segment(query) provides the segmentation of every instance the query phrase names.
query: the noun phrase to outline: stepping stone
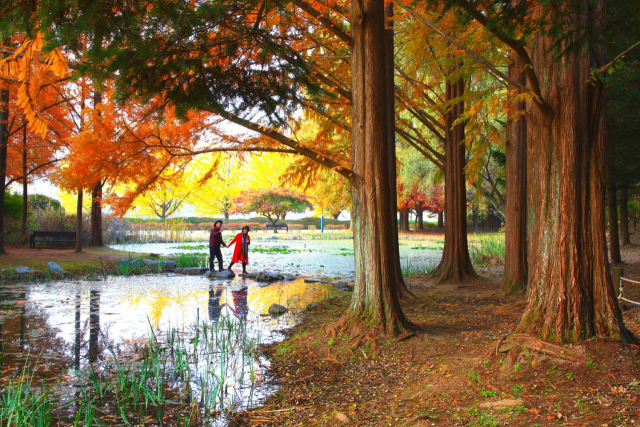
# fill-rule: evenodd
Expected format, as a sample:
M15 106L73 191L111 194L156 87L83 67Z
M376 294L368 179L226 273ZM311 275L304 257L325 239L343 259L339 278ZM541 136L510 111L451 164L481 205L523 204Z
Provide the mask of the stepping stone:
M208 277L222 279L231 279L235 277L235 273L231 271L225 270L221 271L208 271L204 274Z
M61 274L65 274L65 270L62 269L57 263L53 262L49 262L48 265L49 270L54 273Z
M173 272L177 274L188 275L203 275L208 272L208 268L191 267L189 268L176 268Z

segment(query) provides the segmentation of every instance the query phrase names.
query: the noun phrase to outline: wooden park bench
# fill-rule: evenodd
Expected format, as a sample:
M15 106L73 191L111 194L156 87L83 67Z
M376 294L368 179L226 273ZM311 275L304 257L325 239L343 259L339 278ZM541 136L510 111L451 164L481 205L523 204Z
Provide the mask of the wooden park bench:
M76 232L56 231L32 231L30 237L30 247L35 248L35 242L56 243L66 243L75 245L76 237Z
M288 226L288 224L266 224L265 230L266 228L267 232L269 230L274 230L274 232L277 232L277 230L286 230L287 232L289 231Z

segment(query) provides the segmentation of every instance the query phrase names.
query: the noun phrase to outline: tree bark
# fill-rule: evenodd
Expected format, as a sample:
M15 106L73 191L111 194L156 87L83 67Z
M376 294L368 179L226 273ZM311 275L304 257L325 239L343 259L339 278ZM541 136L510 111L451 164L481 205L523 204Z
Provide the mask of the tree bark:
M630 244L629 224L628 203L628 191L625 185L620 191L620 198L619 202L620 206L619 210L620 216L619 220L620 230L620 242L622 245L626 245Z
M526 104L523 100L513 105L509 105L515 112L511 113L507 122L506 161L505 172L506 178L505 253L505 269L502 289L508 294L517 293L526 289L528 273L527 269L526 212L527 188L526 184L527 172L526 150L527 140ZM526 82L526 76L522 68L522 61L516 58L509 69L509 77L524 86ZM510 84L508 90L516 91L516 87Z
M406 297L411 295L402 276L402 269L400 261L399 244L399 233L398 224L396 220L397 204L397 191L396 138L395 115L395 83L394 79L395 73L395 53L393 19L394 13L393 2L389 2L385 8L386 25L385 26L385 73L386 89L387 111L387 137L388 141L387 148L387 153L389 177L390 201L389 205L390 209L390 225L392 229L393 239L393 255L395 259L395 273L397 289L401 298Z
M27 217L28 213L28 183L27 174L28 170L27 167L27 128L25 123L23 130L23 148L22 152L23 156L22 161L22 172L23 180L22 178L23 192L22 221L22 243L25 244L27 243L27 227L28 221Z
M465 102L461 99L445 113L445 129L446 133L445 150L445 214L446 218L444 246L442 258L439 265L429 275L439 283L450 280L457 282L470 278L477 277L472 265L468 251L467 230L467 213L465 165L465 139L464 122L453 125L455 121L463 115ZM459 77L456 81L446 81L445 103L463 97L465 88L465 80ZM456 71L453 69L448 78Z
M528 124L528 152L527 187L527 216L531 226L529 230L528 300L518 331L531 334L543 340L554 341L577 341L596 336L602 337L631 338L623 325L620 311L615 297L607 254L604 205L606 132L605 125L605 95L603 82L585 83L591 69L605 65L604 50L601 46L593 45L578 52L556 57L553 36L538 35L533 41L532 51L533 71L539 76L544 76L543 95L552 112L542 108L531 108ZM601 27L604 19L604 0L582 1L586 13L572 12L576 28L574 42L583 34L581 28L595 24ZM558 6L558 10L549 13L568 13L567 6Z
M615 162L614 158L613 147L609 145L609 149L606 156L607 158L607 199L608 209L609 231L609 239L610 261L614 264L619 264L621 261L620 244L618 223L616 190L615 173Z
M103 185L101 181L94 186L92 193L91 216L91 235L90 246L97 246L99 247L104 246L102 228L102 216L101 201Z
M419 204L417 205L416 206L416 222L417 222L416 226L416 230L424 230L424 224L423 220L424 208L421 207L423 206Z
M103 186L102 176L101 178L100 176L92 191L91 216L91 233L90 246L97 246L99 247L104 246L102 228L102 213L101 202ZM101 91L97 89L94 93L94 109L98 105L102 103Z
M4 246L4 205L6 190L5 181L6 183L7 157L8 133L9 98L9 93L8 82L0 82L0 254L6 254Z
M352 105L353 143L352 147L353 171L352 191L355 267L355 287L349 310L345 315L345 321L354 318L371 328L377 329L389 335L395 335L409 325L400 307L395 268L396 262L392 222L391 195L390 179L388 155L389 151L386 81L385 34L384 27L385 23L384 0L373 0L361 3L356 0L352 0L351 14L353 46L352 55L352 80L353 100Z
M83 189L78 190L77 199L76 224L76 233L75 252L78 253L82 252L82 230L83 226L82 222L83 200Z

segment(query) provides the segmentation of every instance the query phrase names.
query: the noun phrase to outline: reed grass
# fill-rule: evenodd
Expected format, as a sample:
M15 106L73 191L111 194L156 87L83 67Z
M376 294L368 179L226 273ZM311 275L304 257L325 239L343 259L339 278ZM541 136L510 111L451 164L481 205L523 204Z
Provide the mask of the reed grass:
M185 328L169 328L161 338L155 332L150 323L148 336L142 352L125 358L112 348L107 346L108 356L104 362L88 364L85 368L76 370L72 381L78 391L72 399L62 390L68 389L69 383L61 384L54 393L54 386L62 382L58 380L35 387L33 380L38 364L30 369L26 361L19 378L4 382L0 396L0 426L46 426L58 423L77 426L87 426L111 424L138 425L199 425L230 416L235 409L247 407L253 399L255 389L259 384L257 368L259 338L257 334L249 334L248 325L231 316L223 316L213 324L199 320L199 314L196 323ZM0 363L4 354L5 345L0 356Z
M504 265L505 253L505 236L501 233L494 234L477 235L470 239L470 246L469 250L471 259L474 265L482 267Z
M437 266L437 263L429 261L424 264L420 264L413 262L412 263L409 259L405 259L401 261L402 274L404 278L428 274Z

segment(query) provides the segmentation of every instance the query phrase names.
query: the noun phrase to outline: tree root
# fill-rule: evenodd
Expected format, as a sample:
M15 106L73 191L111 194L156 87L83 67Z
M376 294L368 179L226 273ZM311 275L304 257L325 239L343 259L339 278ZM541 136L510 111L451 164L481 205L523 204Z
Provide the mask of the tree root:
M581 354L573 349L563 346L539 340L532 336L525 334L519 333L508 337L501 338L495 347L488 352L485 357L497 356L500 353L507 353L515 349L527 348L528 350L535 351L541 354L560 360L578 363L586 363L587 359Z

